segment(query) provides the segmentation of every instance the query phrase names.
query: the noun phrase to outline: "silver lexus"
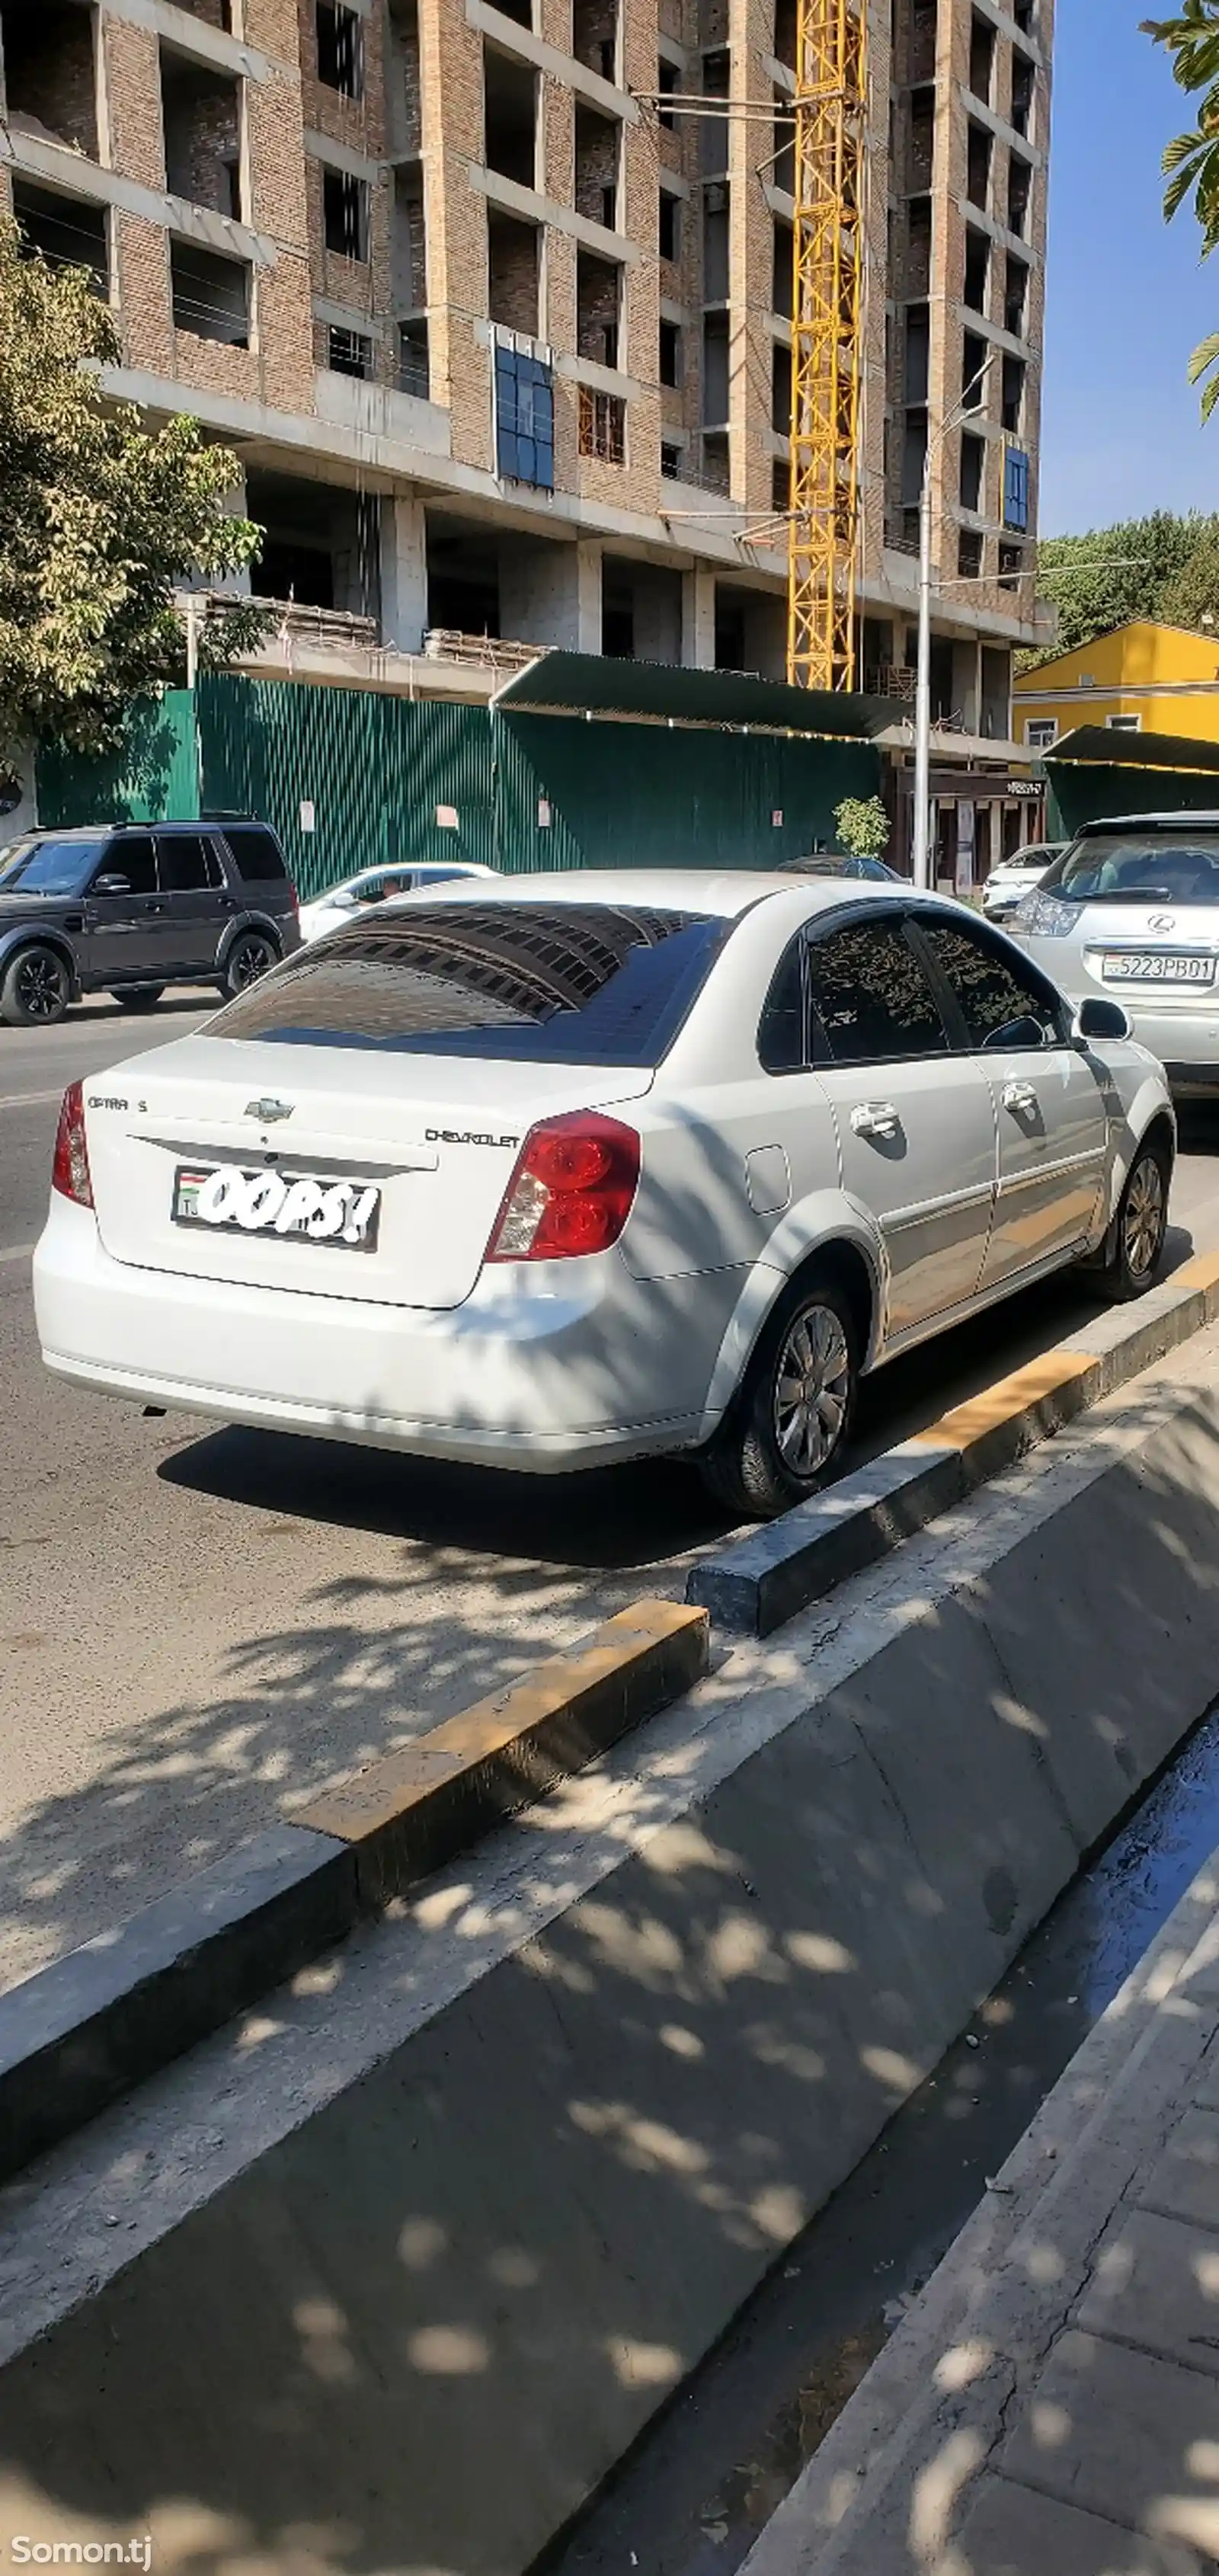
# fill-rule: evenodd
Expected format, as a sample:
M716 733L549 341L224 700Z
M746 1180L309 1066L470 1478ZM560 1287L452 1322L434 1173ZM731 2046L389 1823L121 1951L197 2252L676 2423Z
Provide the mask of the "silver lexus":
M1075 1001L1101 993L1123 1003L1136 1039L1163 1063L1178 1095L1219 1095L1219 812L1179 812L1108 819L1086 825L1006 925L1011 934Z

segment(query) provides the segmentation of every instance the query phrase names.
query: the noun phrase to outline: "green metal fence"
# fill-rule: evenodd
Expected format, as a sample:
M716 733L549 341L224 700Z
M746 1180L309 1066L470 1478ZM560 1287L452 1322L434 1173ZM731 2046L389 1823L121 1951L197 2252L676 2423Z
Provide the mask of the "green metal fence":
M189 819L198 812L256 814L275 825L302 895L309 897L355 869L392 859L472 859L507 871L633 865L764 867L834 837L833 809L844 796L874 794L881 783L881 757L872 745L533 714L494 714L480 707L408 700L367 691L210 675L200 681L195 700L178 691L133 719L128 747L114 763L87 763L57 752L39 761L40 815L54 824L99 819Z

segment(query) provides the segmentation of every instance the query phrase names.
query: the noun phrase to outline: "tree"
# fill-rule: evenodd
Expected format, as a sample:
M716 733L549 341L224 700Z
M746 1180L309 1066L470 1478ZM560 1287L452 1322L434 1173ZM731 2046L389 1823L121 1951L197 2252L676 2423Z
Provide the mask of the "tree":
M23 254L15 225L0 222L0 753L12 753L24 738L55 738L85 752L115 747L128 706L184 676L184 636L173 588L192 576L217 579L246 565L257 552L262 531L224 506L239 478L230 453L204 442L198 422L183 416L150 433L133 406L112 401L103 393L100 371L121 357L115 325L87 270L55 268ZM266 610L242 608L200 622L200 659L214 668L251 649L266 631Z
M888 845L890 834L889 818L881 798L876 795L866 799L850 798L843 799L834 812L834 820L842 850L847 856L880 858Z
M1202 256L1207 258L1219 243L1219 0L1184 0L1180 14L1162 21L1142 21L1142 30L1171 54L1174 80L1186 94L1202 96L1194 128L1170 140L1161 158L1167 184L1164 195L1164 216L1169 222L1192 193L1202 236ZM1190 382L1202 384L1201 411L1206 422L1219 401L1219 332L1206 337L1192 353L1188 370Z
M1163 615L1166 592L1181 578L1200 545L1213 545L1219 537L1219 520L1196 512L1182 516L1159 510L1142 519L1079 535L1042 541L1038 551L1038 588L1058 610L1059 638L1046 654L1031 657L1024 667L1072 649L1134 618L1155 618Z

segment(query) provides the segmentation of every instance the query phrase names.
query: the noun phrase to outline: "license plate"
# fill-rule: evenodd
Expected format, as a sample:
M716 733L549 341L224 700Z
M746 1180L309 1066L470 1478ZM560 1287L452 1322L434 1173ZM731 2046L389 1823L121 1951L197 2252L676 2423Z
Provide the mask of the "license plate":
M1103 960L1104 980L1116 982L1148 982L1193 985L1211 985L1215 977L1215 961L1213 957L1156 951L1110 953Z
M380 1209L380 1189L358 1178L337 1178L275 1168L245 1169L228 1163L220 1165L196 1164L176 1167L171 1212L174 1223L213 1231L265 1235L361 1251L375 1250Z

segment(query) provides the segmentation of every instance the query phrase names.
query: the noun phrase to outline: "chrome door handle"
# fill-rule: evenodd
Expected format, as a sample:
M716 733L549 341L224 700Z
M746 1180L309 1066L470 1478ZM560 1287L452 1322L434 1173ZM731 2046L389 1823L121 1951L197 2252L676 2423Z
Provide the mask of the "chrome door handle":
M1010 1081L1003 1086L1002 1101L1004 1107L1016 1113L1030 1114L1036 1111L1038 1104L1038 1095L1032 1085L1018 1081Z
M900 1123L898 1113L894 1105L886 1102L864 1102L851 1112L851 1126L854 1133L862 1137L893 1138L898 1132Z

